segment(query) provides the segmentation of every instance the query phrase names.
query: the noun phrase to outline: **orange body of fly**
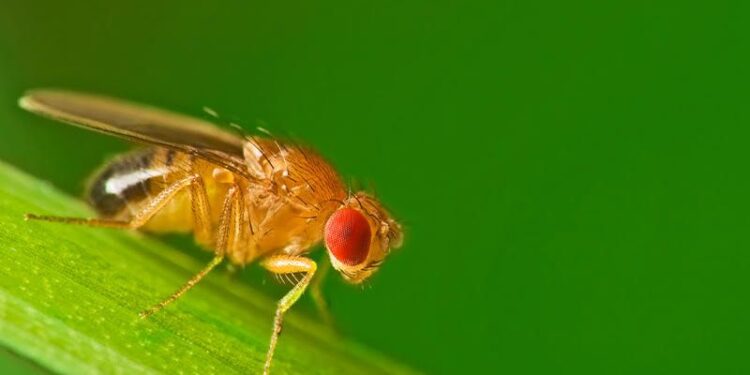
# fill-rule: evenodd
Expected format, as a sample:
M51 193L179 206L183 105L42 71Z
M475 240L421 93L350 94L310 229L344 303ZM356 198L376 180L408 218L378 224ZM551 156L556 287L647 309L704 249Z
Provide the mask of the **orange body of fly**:
M92 219L58 217L28 214L28 219L159 232L193 232L197 242L216 254L212 262L168 298L142 313L142 317L149 316L181 296L224 259L241 266L258 260L263 267L276 274L304 274L302 278L278 304L264 371L269 373L284 314L304 292L318 269L317 264L304 255L322 241L328 250L330 263L350 283L360 283L375 272L391 249L399 247L402 241L402 228L372 195L362 192L350 193L333 167L316 152L305 146L268 137L251 136L241 137L220 130L205 121L166 111L105 97L57 90L33 90L19 101L24 109L67 123L127 139L147 146L116 158L95 173L89 185L88 200L100 216Z

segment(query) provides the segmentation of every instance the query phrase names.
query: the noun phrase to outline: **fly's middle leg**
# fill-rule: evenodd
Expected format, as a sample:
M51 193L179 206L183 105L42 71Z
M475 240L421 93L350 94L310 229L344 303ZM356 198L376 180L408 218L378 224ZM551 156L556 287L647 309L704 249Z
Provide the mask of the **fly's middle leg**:
M234 224L239 221L238 216L240 215L239 196L239 189L236 185L232 185L228 190L224 200L221 213L221 217L215 241L216 246L215 250L216 252L214 257L207 266L195 275L176 291L168 297L150 308L140 313L140 318L147 318L165 307L176 300L189 290L205 277L210 271L223 261L227 251L227 246L235 242L234 238L241 232L233 231Z

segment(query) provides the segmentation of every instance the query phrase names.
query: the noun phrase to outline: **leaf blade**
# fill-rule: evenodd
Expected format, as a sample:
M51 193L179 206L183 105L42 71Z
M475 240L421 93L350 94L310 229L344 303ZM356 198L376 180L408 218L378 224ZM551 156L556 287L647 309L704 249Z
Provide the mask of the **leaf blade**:
M262 366L269 337L274 302L248 286L232 282L221 272L215 272L175 304L144 321L137 318L138 312L172 291L202 266L195 259L146 236L107 229L89 228L49 223L23 222L23 213L30 212L83 216L90 214L85 207L49 186L0 163L0 344L37 362L46 368L62 373L100 372L107 373L179 373L256 373ZM273 373L409 373L413 371L358 344L337 336L320 324L292 313L288 318L274 361Z

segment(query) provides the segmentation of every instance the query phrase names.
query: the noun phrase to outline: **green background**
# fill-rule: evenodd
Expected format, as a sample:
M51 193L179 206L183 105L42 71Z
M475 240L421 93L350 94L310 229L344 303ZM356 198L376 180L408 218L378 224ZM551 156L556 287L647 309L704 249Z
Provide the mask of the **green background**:
M476 371L511 373L748 373L747 346L750 335L748 205L750 2L671 3L646 1L596 2L348 2L261 2L147 1L107 2L11 1L0 4L0 157L79 196L86 176L107 157L129 147L117 140L34 117L16 108L16 100L26 88L54 86L111 94L200 116L203 105L215 109L226 119L251 128L260 124L280 134L291 134L317 147L347 176L375 185L380 197L406 225L404 249L393 254L364 290L346 285L336 276L328 280L326 288L340 330L393 357L431 374ZM17 359L5 359L8 367L32 372L35 366ZM254 268L244 282L268 278ZM315 314L308 299L297 312ZM277 296L284 288L258 286Z

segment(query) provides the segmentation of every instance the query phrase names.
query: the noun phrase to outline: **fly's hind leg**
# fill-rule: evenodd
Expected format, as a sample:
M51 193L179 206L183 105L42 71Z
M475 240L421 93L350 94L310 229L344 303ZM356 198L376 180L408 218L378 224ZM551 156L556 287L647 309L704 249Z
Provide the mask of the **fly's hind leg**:
M316 263L311 259L302 257L285 255L277 255L265 259L260 263L263 267L276 274L285 274L304 273L304 277L278 302L274 320L274 324L264 368L264 374L269 374L271 363L278 339L282 329L283 317L285 313L300 297L304 292L313 277L317 268Z
M229 244L236 242L232 237L237 237L240 233L232 228L236 228L241 214L239 202L239 188L233 185L228 190L223 203L217 237L215 243L215 256L207 266L189 280L180 288L167 298L139 314L140 318L147 318L160 310L180 297L194 286L200 281L214 268L223 261Z
M227 192L222 209L220 225L215 243L211 239L213 231L211 225L208 199L203 179L198 175L191 175L170 185L148 202L145 207L135 214L130 221L107 219L90 219L27 214L25 219L84 225L90 226L129 229L136 229L144 225L176 196L181 190L189 187L194 223L194 232L197 241L203 244L214 244L216 251L216 255L207 266L194 276L178 290L166 299L139 314L143 318L150 316L181 296L196 284L216 266L222 262L230 239L231 227L239 228L238 219L240 214L238 196L238 187L234 184ZM234 230L235 235L239 235L240 231Z
M167 187L147 203L145 207L133 215L132 219L128 221L109 219L92 219L50 216L27 214L26 219L76 224L89 226L128 229L137 229L144 225L165 206L181 191L186 188L190 188L191 206L193 214L195 236L197 241L204 244L211 243L212 228L211 227L208 198L203 180L199 175L191 175L175 182ZM223 260L224 251L219 251L212 261L181 288L165 300L140 314L142 318L148 317L165 306L178 298L198 282L217 265ZM231 215L232 194L228 194L222 214L226 216ZM227 240L219 235L219 243L218 250L224 247Z
M175 182L167 187L152 199L128 221L112 219L64 217L32 214L26 214L24 219L91 226L96 227L104 227L126 229L136 229L144 225L165 206L183 189L190 187L191 191L192 208L194 213L196 238L203 239L210 236L211 231L208 207L208 200L202 178L197 175L191 175Z

